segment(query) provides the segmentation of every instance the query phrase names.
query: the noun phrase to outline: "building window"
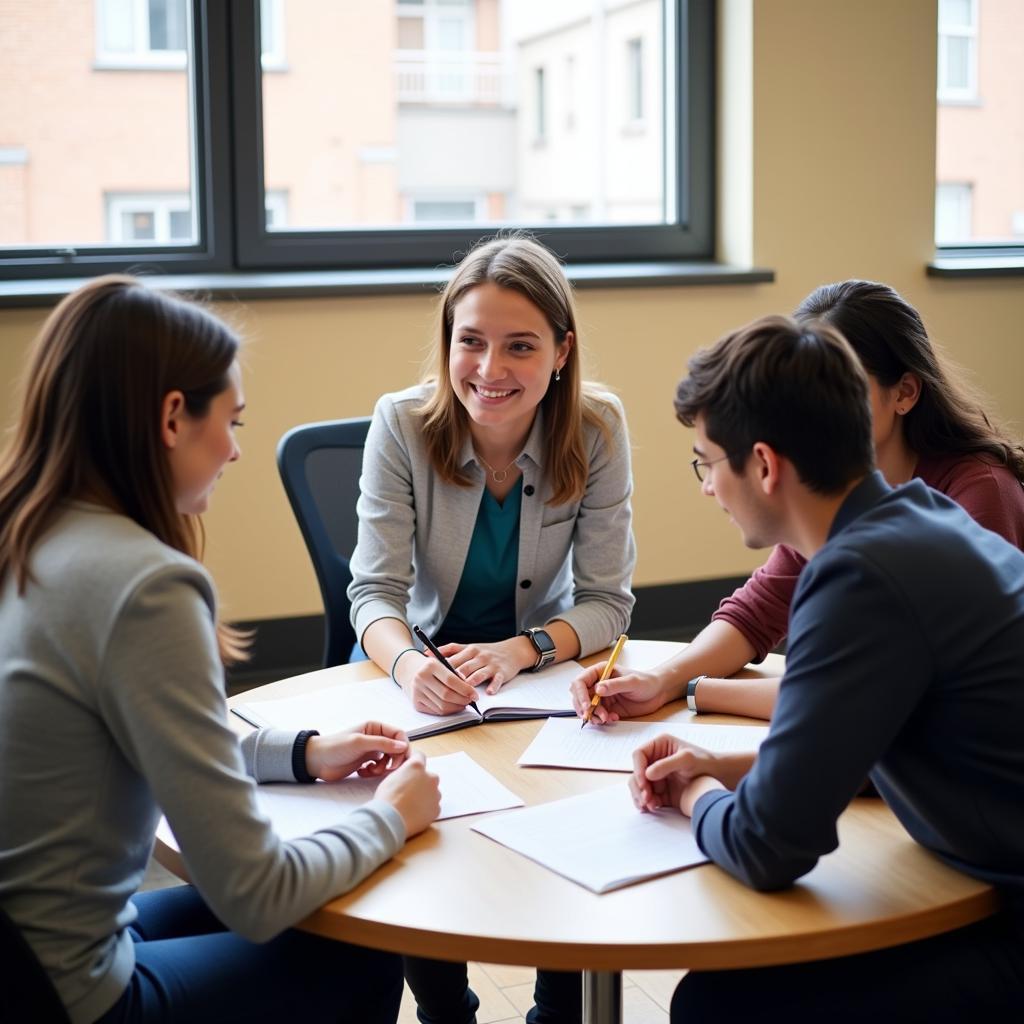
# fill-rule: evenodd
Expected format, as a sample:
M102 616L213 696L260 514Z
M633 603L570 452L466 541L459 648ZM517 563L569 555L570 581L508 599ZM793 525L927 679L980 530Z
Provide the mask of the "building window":
M517 0L402 0L361 4L331 0L216 0L96 0L92 4L32 0L48 12L49 34L37 41L0 33L0 65L11 69L23 110L3 141L4 153L32 154L29 160L0 162L0 277L76 276L117 270L144 262L152 269L183 273L255 269L437 266L498 227L530 228L568 260L592 262L713 257L713 0L654 0L576 5L522 3ZM109 110L117 69L134 71L117 86L118 117L90 118L89 112ZM622 134L625 96L631 121L642 115L646 131Z
M644 75L643 60L643 42L641 38L632 38L627 41L626 48L626 71L625 80L627 101L626 106L626 116L627 124L640 124L644 118L644 100L643 79Z
M288 195L287 190L270 190L265 193L264 203L267 231L280 231L288 228Z
M185 68L188 45L188 26L191 20L191 0L100 0L97 4L97 65L101 67Z
M978 0L939 0L938 77L938 97L940 102L955 102L974 101L977 97Z
M937 245L955 245L970 241L972 234L972 186L968 183L938 183L936 187L935 218L935 236Z
M536 67L534 71L534 136L536 144L543 144L547 137L547 105L545 71L544 67Z
M411 200L411 218L415 223L426 224L449 224L472 223L481 219L481 205L476 198L458 199L453 198L439 199L426 198Z
M193 242L195 235L189 193L166 194L128 193L112 193L105 196L107 233L107 242L136 244L146 242L158 245L172 245Z

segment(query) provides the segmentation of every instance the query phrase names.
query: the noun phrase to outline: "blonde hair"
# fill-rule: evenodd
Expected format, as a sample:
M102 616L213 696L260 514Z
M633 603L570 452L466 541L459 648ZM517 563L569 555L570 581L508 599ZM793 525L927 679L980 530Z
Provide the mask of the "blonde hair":
M466 487L473 483L459 464L459 455L468 432L468 417L452 386L449 364L455 306L469 290L488 282L524 295L545 317L560 346L571 332L574 338L556 382L552 382L541 402L545 428L545 466L551 485L550 505L559 505L583 498L590 468L585 445L585 425L597 427L607 439L610 407L595 384L582 381L578 328L573 293L560 262L548 249L522 232L482 241L464 257L441 294L435 363L426 380L437 386L419 411L424 418L423 434L432 466L444 481Z

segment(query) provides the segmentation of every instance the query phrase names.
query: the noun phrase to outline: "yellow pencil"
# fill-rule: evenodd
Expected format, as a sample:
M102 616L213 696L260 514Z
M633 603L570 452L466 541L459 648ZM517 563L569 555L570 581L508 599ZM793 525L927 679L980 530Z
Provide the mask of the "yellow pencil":
M608 679L613 669L623 647L628 638L626 634L621 634L618 638L601 676L599 682L603 682ZM587 710L581 725L581 730L590 720L594 710L600 702L601 697L596 691Z

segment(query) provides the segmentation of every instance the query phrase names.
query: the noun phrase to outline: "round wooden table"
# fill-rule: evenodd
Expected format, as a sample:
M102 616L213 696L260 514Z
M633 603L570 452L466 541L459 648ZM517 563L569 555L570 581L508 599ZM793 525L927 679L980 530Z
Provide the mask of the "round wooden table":
M954 871L913 841L880 799L856 799L839 819L840 846L787 891L763 894L750 890L710 863L605 894L596 895L471 830L473 817L437 822L358 887L309 916L299 927L324 936L401 954L585 971L585 1020L620 1021L622 969L713 969L774 965L853 954L917 940L978 921L997 910L997 898L992 887ZM492 722L414 742L428 756L463 750L530 805L626 782L624 773L517 767L516 760L542 725L540 721ZM373 664L363 663L313 673L246 692L246 703L331 685L352 684L379 674ZM165 866L185 876L178 850L159 842L156 856ZM697 723L742 720L701 714Z

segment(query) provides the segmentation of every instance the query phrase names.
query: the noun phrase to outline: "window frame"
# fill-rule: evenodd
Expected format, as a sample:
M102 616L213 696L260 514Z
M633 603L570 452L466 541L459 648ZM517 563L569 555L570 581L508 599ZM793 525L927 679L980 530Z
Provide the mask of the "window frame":
M80 277L119 272L181 274L219 273L234 269L230 205L217 199L231 195L231 162L228 69L222 55L228 51L228 6L216 0L193 0L192 52L191 73L193 91L193 173L198 239L193 245L156 246L95 244L11 247L0 248L0 280Z
M669 223L650 225L578 225L522 224L566 260L586 262L708 260L714 259L715 73L715 0L664 0L666 71L663 82L666 138L675 144L666 155L663 186ZM343 231L266 231L262 224L262 174L263 160L261 105L262 80L257 55L259 32L257 8L237 1L233 14L233 37L237 46L233 82L236 106L234 166L240 171L235 182L235 217L238 267L247 270L318 268L353 269L428 266L451 261L453 252L466 250L495 227L350 229ZM671 90L679 99L669 103Z
M936 117L941 106L976 106L979 102L978 54L980 43L980 0L971 0L972 21L970 26L950 33L941 20L941 5L937 5ZM1011 240L939 242L937 230L933 237L935 255L925 268L930 276L958 276L1016 274L1024 271L1024 243ZM970 40L969 64L970 84L967 90L950 90L943 88L942 77L945 69L943 39L950 35L959 35ZM944 185L967 185L972 187L971 204L974 202L973 183L965 181L940 181L936 172L934 225L937 229L939 189Z
M260 51L260 0L193 0L191 72L194 116L194 196L198 241L192 246L155 246L94 244L0 248L0 280L75 277L126 271L183 275L311 270L324 271L435 268L496 229L483 223L447 228L402 227L331 231L266 229L261 101L263 71L275 71L277 63L266 64ZM666 64L663 86L667 150L663 184L668 223L636 225L523 224L567 261L584 263L709 262L714 260L715 76L715 0L665 0Z

